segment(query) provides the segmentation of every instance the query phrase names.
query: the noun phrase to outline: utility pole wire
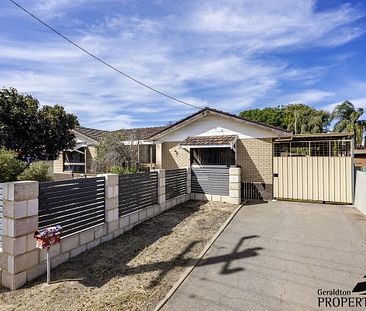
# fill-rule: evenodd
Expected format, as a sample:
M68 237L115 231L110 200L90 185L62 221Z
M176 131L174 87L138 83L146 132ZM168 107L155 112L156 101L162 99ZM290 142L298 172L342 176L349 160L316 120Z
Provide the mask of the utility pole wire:
M57 30L43 21L32 13L13 0L8 0L15 5L20 9L29 15L64 39L91 57L105 65L118 73L131 80L150 90L179 103L199 109L203 108L184 101L169 95L152 87L125 73L87 50L67 37Z

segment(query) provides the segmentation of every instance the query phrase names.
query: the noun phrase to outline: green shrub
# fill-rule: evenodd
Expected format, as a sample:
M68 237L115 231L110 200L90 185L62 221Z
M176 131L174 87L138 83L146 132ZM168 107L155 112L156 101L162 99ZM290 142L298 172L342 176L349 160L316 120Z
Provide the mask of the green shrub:
M26 163L22 161L17 158L18 154L14 151L5 149L6 148L0 148L0 182L7 182L16 181L19 174L23 172L27 165Z
M120 174L133 174L138 172L138 169L136 167L132 167L128 168L129 167L113 166L112 166L107 169L107 173Z
M52 180L52 179L48 172L48 165L44 162L37 162L33 163L21 173L18 177L19 180L29 180L42 182L44 181L48 181Z

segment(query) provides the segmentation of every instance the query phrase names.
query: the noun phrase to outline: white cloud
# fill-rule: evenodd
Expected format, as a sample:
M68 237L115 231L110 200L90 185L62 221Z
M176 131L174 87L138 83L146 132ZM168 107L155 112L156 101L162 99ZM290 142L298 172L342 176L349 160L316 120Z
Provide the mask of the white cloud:
M224 2L209 2L197 8L196 12L187 21L187 26L195 31L206 33L222 34L230 38L235 37L239 39L238 43L256 50L277 48L308 44L315 45L334 45L343 44L362 34L362 30L351 26L353 22L363 16L357 10L347 4L343 5L337 9L331 11L321 12L316 11L316 2L308 0L293 0L233 1L229 0Z
M130 15L113 12L89 21L78 19L72 37L78 43L124 72L162 91L198 106L211 106L233 112L252 105L268 95L275 94L283 103L292 102L316 103L334 97L333 92L321 90L314 86L327 69L327 65L304 68L291 65L291 60L279 57L268 57L268 52L281 48L290 50L312 46L334 46L344 44L363 34L352 23L361 16L352 6L345 5L333 10L318 12L314 1L297 0L238 1L221 2L211 1L183 5L185 15L181 17L182 8L178 5L175 9L159 19L136 14ZM72 46L56 37L52 40L48 35L46 40L36 44L26 38L22 40L0 39L0 72L5 86L14 86L22 91L34 94L43 103L59 103L78 115L84 125L109 129L142 125L159 120L163 123L192 112L191 108L183 106L145 89L92 59ZM44 0L37 2L36 11L43 16L63 18L68 10L98 4L98 1ZM286 96L281 93L281 84L288 81L296 83L300 91Z
M286 102L291 103L301 103L310 105L317 104L325 99L333 97L335 94L332 92L325 91L321 90L314 89L312 90L308 90L301 93L293 94L288 94L286 97Z

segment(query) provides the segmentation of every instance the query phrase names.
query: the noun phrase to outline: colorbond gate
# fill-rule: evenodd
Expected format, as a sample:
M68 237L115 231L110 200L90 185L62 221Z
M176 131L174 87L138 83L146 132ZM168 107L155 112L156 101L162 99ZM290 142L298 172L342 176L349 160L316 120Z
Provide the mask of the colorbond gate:
M191 189L192 193L198 193L213 194L225 196L229 196L229 168L192 168Z
M275 143L274 148L273 168L274 178L274 197L278 199L283 199L345 203L352 203L353 199L353 170L351 151L352 142L349 140L341 140L337 141L287 142Z

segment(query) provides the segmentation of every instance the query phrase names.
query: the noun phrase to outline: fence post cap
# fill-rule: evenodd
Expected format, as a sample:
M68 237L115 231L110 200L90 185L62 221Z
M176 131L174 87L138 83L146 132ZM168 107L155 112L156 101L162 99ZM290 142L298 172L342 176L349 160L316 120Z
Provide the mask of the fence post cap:
M103 174L98 174L97 177L103 177L105 178L106 186L117 185L118 185L118 181L119 175L117 174L110 173L107 173Z
M14 201L20 201L29 200L33 199L38 198L39 188L39 182L37 181L14 181L16 182L11 182L3 183L3 196L5 200Z
M241 168L239 167L230 167L229 170L229 174L232 175L230 174L235 175L240 175L241 171Z
M158 174L164 174L165 173L165 169L156 169L151 171L156 172L158 172Z

